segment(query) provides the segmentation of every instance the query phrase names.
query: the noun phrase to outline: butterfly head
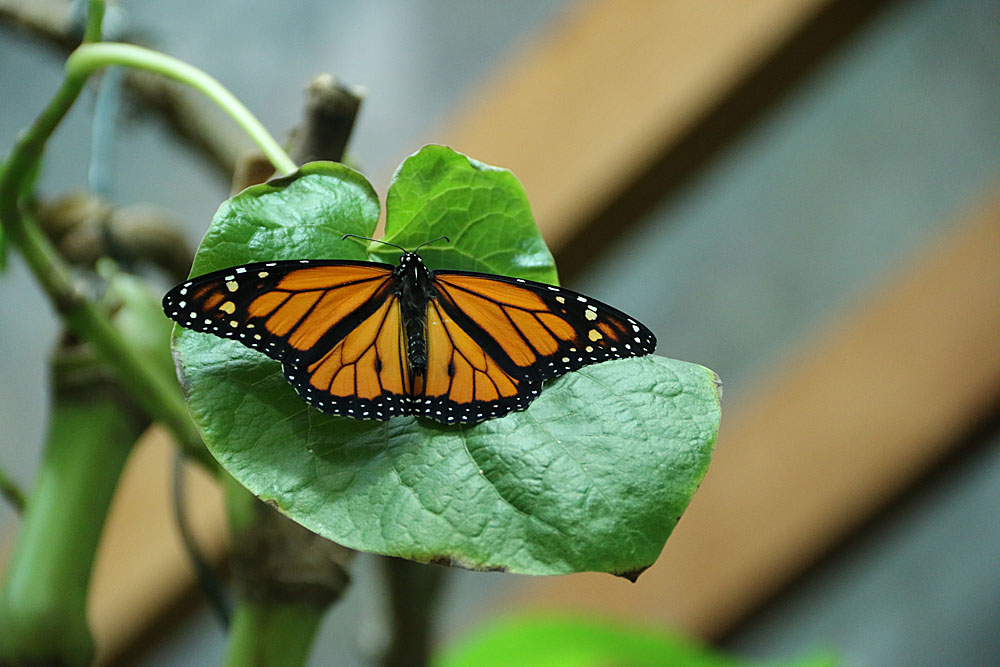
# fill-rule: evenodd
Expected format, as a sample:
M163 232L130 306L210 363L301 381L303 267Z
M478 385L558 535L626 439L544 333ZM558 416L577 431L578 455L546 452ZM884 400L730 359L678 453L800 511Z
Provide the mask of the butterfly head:
M421 247L442 241L451 242L448 236L442 236L435 239L423 242L411 251L404 251L398 267L401 273L409 276L414 280L421 283L430 280L432 276L431 272L427 268L422 259L417 253Z
M426 266L420 256L415 251L407 251L402 254L398 264L393 272L401 293L405 296L407 301L412 301L417 304L423 304L433 293L433 274Z
M398 273L401 274L415 275L421 271L421 269L426 270L426 267L421 257L416 252L408 251L401 255L398 265Z

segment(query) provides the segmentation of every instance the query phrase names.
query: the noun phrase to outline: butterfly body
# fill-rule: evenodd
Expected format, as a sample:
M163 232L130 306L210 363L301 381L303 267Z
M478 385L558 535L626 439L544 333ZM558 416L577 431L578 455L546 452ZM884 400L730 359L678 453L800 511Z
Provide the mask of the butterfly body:
M524 409L538 396L543 381L596 362L652 353L656 339L646 327L612 307L568 289L522 279L474 272L430 270L415 252L406 252L397 265L345 260L289 260L248 264L198 276L170 290L162 301L166 314L185 328L235 340L283 363L284 376L307 403L326 413L361 419L383 419L413 414L447 424L472 424Z
M432 273L416 253L405 253L393 273L396 283L395 288L400 300L401 315L405 328L410 369L414 374L422 375L427 368L427 347L426 314L429 300L435 297Z

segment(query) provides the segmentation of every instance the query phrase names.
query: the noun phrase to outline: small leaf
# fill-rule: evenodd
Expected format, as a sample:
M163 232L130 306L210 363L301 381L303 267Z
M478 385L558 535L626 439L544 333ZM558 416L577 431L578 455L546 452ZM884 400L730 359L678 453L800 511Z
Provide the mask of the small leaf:
M704 646L693 640L677 635L579 616L534 614L497 622L450 647L431 662L436 667L505 667L510 664L525 667L597 667L608 665L623 667L736 667L758 665ZM834 667L838 662L832 654L822 653L792 662L770 663L774 667Z
M354 549L473 568L547 574L594 570L634 577L654 562L706 470L718 427L719 405L714 373L703 367L658 357L635 358L594 365L550 382L529 410L469 427L450 427L411 417L379 422L330 417L308 407L285 381L277 363L233 341L185 330L176 330L175 357L193 415L214 457L243 485L313 531ZM518 277L555 276L551 260L532 221L520 186L507 171L486 168L444 147L426 147L398 169L390 194L387 229L408 248L446 233L454 237L436 251L439 268L483 268ZM365 258L365 252L386 254L385 246L340 240L344 233L372 236L379 209L374 194L361 176L341 165L314 163L285 179L245 190L221 207L197 255L194 274L252 261L300 258ZM438 189L438 178L452 184ZM474 223L465 207L477 212Z
M456 269L515 276L558 285L555 263L536 226L523 188L511 171L485 165L443 146L429 145L405 160L395 172L387 197L387 220L385 240L410 249L443 235L450 237L450 243L442 242L430 245L419 252L431 269ZM384 246L372 248L383 260L394 264L399 252L388 250Z

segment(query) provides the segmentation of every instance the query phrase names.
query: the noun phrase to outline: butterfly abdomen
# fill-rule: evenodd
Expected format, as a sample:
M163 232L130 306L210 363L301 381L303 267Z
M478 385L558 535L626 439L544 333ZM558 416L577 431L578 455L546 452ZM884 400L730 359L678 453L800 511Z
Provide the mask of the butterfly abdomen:
M425 374L428 360L427 355L426 326L425 317L406 319L405 323L407 343L407 356L411 370L414 374L421 375Z

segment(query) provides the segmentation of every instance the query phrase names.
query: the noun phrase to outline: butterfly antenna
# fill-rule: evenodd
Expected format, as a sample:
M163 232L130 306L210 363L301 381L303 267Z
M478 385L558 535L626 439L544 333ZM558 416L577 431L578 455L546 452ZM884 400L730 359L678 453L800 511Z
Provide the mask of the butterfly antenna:
M447 235L444 235L432 240L424 242L420 244L416 248L412 251L415 252L424 246L432 244L437 242L443 240L450 243L450 239Z
M406 249L396 244L382 240L365 237L358 235L349 233L342 236L342 241L349 237L355 238L368 241L381 243L392 246L399 249L405 253Z

